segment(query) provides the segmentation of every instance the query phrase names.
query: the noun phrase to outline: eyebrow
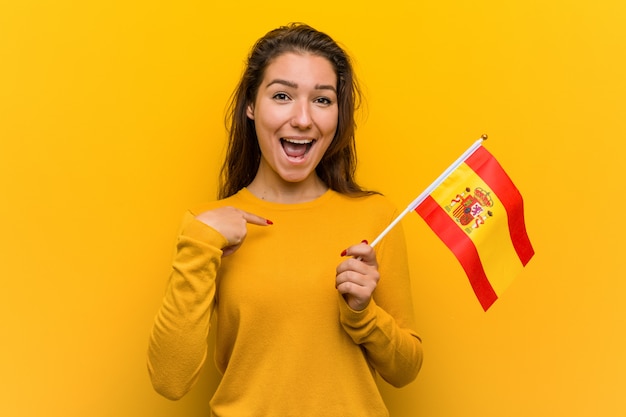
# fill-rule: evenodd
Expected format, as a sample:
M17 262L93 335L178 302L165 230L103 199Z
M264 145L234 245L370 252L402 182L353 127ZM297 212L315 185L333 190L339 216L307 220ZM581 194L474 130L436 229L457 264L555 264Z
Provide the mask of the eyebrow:
M288 87L296 89L298 88L298 84L291 81L286 80L282 79L274 79L268 83L266 87L269 87L274 84L279 84L284 85ZM314 86L316 90L330 90L336 93L336 89L334 86L330 85L320 84L322 85L318 84Z

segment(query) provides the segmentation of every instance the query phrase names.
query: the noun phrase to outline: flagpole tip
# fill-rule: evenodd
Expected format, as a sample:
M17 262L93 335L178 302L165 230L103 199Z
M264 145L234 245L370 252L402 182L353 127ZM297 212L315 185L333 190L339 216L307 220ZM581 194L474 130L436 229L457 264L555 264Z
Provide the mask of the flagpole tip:
M487 134L483 134L482 136L481 134L481 138L483 141L488 139L488 135Z

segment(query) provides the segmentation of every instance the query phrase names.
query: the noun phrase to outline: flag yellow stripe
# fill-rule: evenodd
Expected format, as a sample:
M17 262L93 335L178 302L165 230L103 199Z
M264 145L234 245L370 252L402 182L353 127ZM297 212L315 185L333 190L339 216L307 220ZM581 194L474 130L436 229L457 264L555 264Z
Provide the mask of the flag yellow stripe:
M467 164L462 164L435 190L431 193L431 197L438 203L463 230L472 225L462 226L453 215L454 209L458 207L458 203L452 204L452 200L464 193L463 197L467 197L466 187L471 190L469 194L474 193L475 188L481 188L488 192L493 204L489 210L493 213L492 217L487 216L485 222L477 228L472 228L468 236L475 245L487 277L495 292L499 295L507 288L518 273L522 270L523 266L511 241L506 210L498 198L478 175Z

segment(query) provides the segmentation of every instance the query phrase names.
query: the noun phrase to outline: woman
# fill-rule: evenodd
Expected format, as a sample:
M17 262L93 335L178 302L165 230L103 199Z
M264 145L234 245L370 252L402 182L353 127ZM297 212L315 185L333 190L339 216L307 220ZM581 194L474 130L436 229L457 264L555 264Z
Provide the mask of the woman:
M229 148L222 172L220 199L188 212L183 220L168 288L151 334L148 365L154 388L168 399L180 399L196 381L207 357L207 336L213 314L217 315L215 361L223 377L210 403L213 416L385 416L389 415L376 387L376 374L395 386L404 386L416 377L422 362L421 342L415 332L404 236L398 226L374 249L367 244L396 217L396 209L381 195L363 190L355 181L354 110L360 93L347 55L329 36L301 23L270 31L254 45L230 107L231 124Z

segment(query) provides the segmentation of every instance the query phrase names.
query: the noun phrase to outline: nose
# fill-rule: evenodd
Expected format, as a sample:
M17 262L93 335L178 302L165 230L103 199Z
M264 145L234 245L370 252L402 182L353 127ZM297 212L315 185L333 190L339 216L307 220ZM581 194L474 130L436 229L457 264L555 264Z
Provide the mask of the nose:
M291 126L302 130L307 129L311 127L313 122L312 117L311 110L308 103L304 102L295 104L291 120Z

